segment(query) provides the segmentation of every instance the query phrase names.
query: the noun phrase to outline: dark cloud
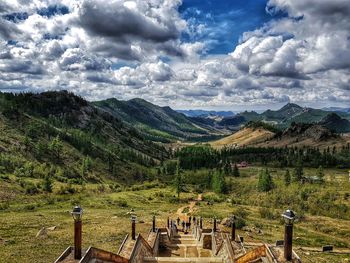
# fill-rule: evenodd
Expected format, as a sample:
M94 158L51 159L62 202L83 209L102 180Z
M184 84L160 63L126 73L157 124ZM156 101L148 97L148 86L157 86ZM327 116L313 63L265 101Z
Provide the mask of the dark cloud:
M15 39L22 33L15 24L2 18L0 18L0 37L6 40L10 40Z
M6 60L1 60L0 63L0 71L5 72L7 72L12 73L10 72L19 73L24 73L34 75L38 75L46 73L42 66L33 62L29 60L11 59L12 60L8 59Z
M80 25L93 35L120 39L127 41L130 36L138 39L157 42L166 42L166 41L178 38L180 32L171 21L157 21L141 14L124 6L122 2L115 2L111 3L107 2L84 1L84 2L80 10Z
M65 71L83 70L92 71L101 71L110 68L111 64L110 62L105 59L104 58L93 55L89 55L85 53L80 49L76 48L72 49L68 49L62 54L61 59L59 62L60 68Z

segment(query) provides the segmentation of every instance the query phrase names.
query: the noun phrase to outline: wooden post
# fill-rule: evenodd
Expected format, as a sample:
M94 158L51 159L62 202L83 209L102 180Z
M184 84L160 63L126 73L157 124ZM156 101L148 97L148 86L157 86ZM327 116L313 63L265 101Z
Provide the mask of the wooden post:
M167 228L170 228L170 224L169 217L167 219Z
M82 221L80 220L76 221L74 221L74 258L77 259L81 259L82 255Z
M155 223L156 219L155 216L153 216L152 221L152 231L155 232L156 232L156 221Z
M292 258L292 244L293 228L293 224L286 224L285 226L284 243L284 256L286 260L291 260Z
M235 241L236 231L236 225L234 220L232 220L232 224L231 235L231 241Z
M216 232L217 231L216 222L216 218L214 218L213 223L213 232Z
M132 240L136 240L136 218L132 218Z
M200 229L203 229L203 219L204 218L200 217Z

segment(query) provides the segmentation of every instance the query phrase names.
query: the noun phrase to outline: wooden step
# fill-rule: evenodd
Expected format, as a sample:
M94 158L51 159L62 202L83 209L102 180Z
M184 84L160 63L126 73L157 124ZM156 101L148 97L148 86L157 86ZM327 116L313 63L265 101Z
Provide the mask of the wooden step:
M151 263L222 263L224 262L222 258L216 257L209 257L205 258L193 257L184 258L176 257L157 257L155 258L144 258L144 262Z

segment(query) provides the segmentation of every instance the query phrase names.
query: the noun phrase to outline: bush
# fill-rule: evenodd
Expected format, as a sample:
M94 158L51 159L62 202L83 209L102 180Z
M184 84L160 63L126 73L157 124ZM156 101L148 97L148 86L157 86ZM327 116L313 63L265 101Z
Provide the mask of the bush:
M246 227L246 223L245 219L241 218L242 217L237 217L236 222L236 228L238 229L242 229L245 225Z
M70 184L65 185L67 186L61 186L58 192L58 194L72 194L76 192L76 189Z
M261 207L260 209L259 207L259 213L262 218L269 219L274 220L272 219L277 219L279 216L275 214L273 210L265 207Z
M9 180L9 178L10 180L9 175L0 175L0 179L5 180Z
M245 219L248 215L248 211L247 213L244 209L241 208L239 208L235 210L234 213L235 216L238 217Z
M31 182L25 182L25 180L23 186L25 190L26 195L27 194L34 195L34 194L38 194L40 191L39 192L39 187L33 183Z
M115 202L117 206L125 208L128 207L128 204L126 200L122 199L117 199Z
M36 205L34 204L28 204L24 206L23 209L23 210L28 211L32 211L36 209Z
M5 210L9 209L10 206L8 202L3 202L5 203L0 203L0 210Z

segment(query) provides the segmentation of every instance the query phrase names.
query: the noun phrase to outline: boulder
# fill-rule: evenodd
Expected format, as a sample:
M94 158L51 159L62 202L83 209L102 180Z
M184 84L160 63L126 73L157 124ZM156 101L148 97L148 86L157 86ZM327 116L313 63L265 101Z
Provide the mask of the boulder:
M231 219L229 218L224 218L221 223L223 225L227 227L231 227Z
M53 231L58 227L56 226L51 226L53 227L48 227L47 230L52 231Z
M37 233L36 235L37 239L39 237L46 237L47 235L47 229L45 227L41 228Z

